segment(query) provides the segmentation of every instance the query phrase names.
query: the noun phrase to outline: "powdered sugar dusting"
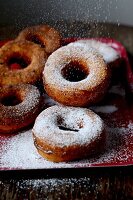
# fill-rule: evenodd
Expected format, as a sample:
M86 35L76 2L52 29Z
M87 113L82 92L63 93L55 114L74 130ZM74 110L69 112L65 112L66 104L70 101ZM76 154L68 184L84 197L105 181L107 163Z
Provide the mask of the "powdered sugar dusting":
M90 48L66 46L60 48L50 55L45 65L45 67L43 73L44 84L54 85L64 91L68 91L68 87L73 91L77 90L77 88L84 90L87 88L93 88L97 86L97 84L99 84L104 81L108 78L108 70L106 65L101 55L98 54L94 49ZM89 75L84 79L80 81L76 82L71 82L67 80L62 76L61 71L64 67L72 61L73 60L80 61L84 62L86 66L89 70Z
M96 166L103 165L108 165L112 164L117 165L123 164L121 165L132 163L133 165L133 155L132 151L133 141L133 122L131 121L123 123L127 120L122 120L117 126L116 123L112 124L108 123L107 130L108 135L107 136L107 140L105 152L96 157L91 158L78 161L63 163L54 163L46 160L39 155L34 145L33 140L32 134L31 130L20 132L17 135L7 136L0 135L0 168L3 169L35 169L60 168L83 167L88 167L98 165ZM120 96L124 96L125 93L121 86L112 86L108 93L120 94ZM47 100L48 104L47 106L51 106L50 104L57 103L50 100L50 98L46 95ZM111 119L114 112L111 111L118 106L113 107L110 103L110 108L111 114L110 112ZM115 113L120 112L121 108L119 104L117 112ZM103 106L102 115L106 114ZM110 122L110 119L106 121ZM114 117L114 120L117 121ZM97 106L97 108L99 107L101 106ZM127 115L125 119L127 119ZM109 107L104 107L107 108Z
M131 162L132 160L132 165L133 163L133 156L132 152L129 148L130 144L132 147L133 143L133 122L128 122L130 123L126 126L128 127L107 127L108 135L107 145L107 149L105 153L95 162L98 163L104 162L108 163L112 161L116 162L115 163L115 164L120 163L125 163L129 161L129 157ZM127 146L127 148L122 148L123 145ZM128 137L128 134L130 134L130 137Z
M2 166L6 168L8 167L11 168L28 168L26 169L33 168L42 168L46 166L47 166L47 161L46 161L40 157L38 153L37 153L33 143L32 133L31 130L25 132L19 133L17 135L10 137L6 146L7 147L3 146L2 150L1 161L1 168ZM52 161L50 165L52 166Z
M10 168L8 169L17 168L27 169L48 168L57 168L78 167L87 167L99 164L106 163L104 162L109 163L113 161L117 163L118 162L119 163L128 162L129 158L133 158L132 151L128 151L124 148L119 148L121 147L120 140L124 139L125 145L133 145L133 123L130 121L126 128L124 124L123 127L107 127L108 133L108 140L106 150L103 154L91 159L88 159L77 161L66 163L52 163L54 162L47 161L38 154L35 147L34 147L32 135L31 130L25 131L27 132L22 132L16 135L11 137L6 141L6 145L2 144L2 150L1 157L0 168ZM130 139L128 136L130 133Z
M55 163L48 161L43 158L38 154L36 149L33 143L32 133L30 129L29 131L23 132L8 139L6 146L3 145L2 150L0 166L0 168L7 168L11 169L13 168L28 169L55 168L63 168L72 167L77 165L77 163Z
M1 111L1 115L0 117L5 118L11 117L15 117L17 121L17 119L18 117L22 119L29 113L33 113L37 110L35 109L38 108L40 100L40 95L39 90L35 86L28 84L19 84L17 85L12 87L11 85L7 90L12 91L18 91L22 93L25 93L25 97L23 101L20 103L14 106L5 106L1 104L0 107L2 107ZM5 94L4 93L4 89L2 90L1 88L1 93ZM3 108L4 106L4 110Z
M35 122L35 124L33 128L33 132L35 136L41 138L46 141L53 146L61 146L59 147L78 145L85 145L89 143L97 138L99 138L104 129L104 125L103 122L100 117L88 109L80 108L69 107L59 106L53 106L43 111L37 118ZM74 130L72 131L66 131L59 129L59 125L60 125L69 129ZM58 123L58 120L59 116L61 120L61 124Z
M103 57L106 63L109 63L114 61L120 57L120 56L117 51L108 44L95 40L91 40L93 39L89 40L79 40L75 42L73 42L67 45L70 46L76 46L81 47L79 46L85 47L91 48L89 47L91 47L98 51Z

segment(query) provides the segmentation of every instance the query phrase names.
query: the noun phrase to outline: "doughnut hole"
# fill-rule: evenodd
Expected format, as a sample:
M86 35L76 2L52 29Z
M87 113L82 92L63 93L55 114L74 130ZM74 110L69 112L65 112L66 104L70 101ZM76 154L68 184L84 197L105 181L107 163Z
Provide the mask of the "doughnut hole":
M26 40L27 40L34 43L39 45L43 48L45 48L45 46L41 39L38 35L34 34L35 35L29 34L26 36Z
M7 94L2 98L1 103L2 104L5 106L15 106L19 104L23 101L23 97L21 96L19 92L12 92Z
M87 66L86 67L86 63L83 63L79 61L71 61L70 63L66 64L64 68L61 71L62 76L67 80L71 82L76 82L80 81L84 79L88 76L89 72L89 70Z
M80 130L77 129L68 127L68 124L67 126L64 120L61 116L58 116L57 119L57 125L60 130L67 131L72 131L77 132Z
M6 62L9 69L12 70L17 70L26 68L31 62L31 61L26 55L22 55L19 53L14 53L12 54L8 57L8 58Z

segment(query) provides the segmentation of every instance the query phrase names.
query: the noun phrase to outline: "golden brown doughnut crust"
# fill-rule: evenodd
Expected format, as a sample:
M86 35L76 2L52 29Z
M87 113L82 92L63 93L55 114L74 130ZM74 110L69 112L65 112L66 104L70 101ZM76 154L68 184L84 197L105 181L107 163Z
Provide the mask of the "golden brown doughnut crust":
M81 106L83 107L88 105L93 104L101 100L106 92L110 81L110 69L108 68L101 55L91 49L89 49L82 47L65 46L60 48L51 54L46 62L45 67L43 73L43 77L44 87L48 95L58 102L64 105L73 106ZM80 70L80 75L84 70L86 77L79 81L72 82L65 78L62 73L63 69L72 62L76 62L76 66L71 66L66 69L66 75L71 68L79 69L79 63L82 67ZM69 73L71 77L72 73Z
M10 133L15 132L25 127L34 122L34 121L36 117L39 113L41 109L41 99L39 91L35 86L28 84L17 84L19 85L14 85L6 86L2 88L0 88L0 133ZM14 101L18 104L13 104L11 105L12 102L10 101ZM7 103L8 100L8 105Z
M36 26L28 27L21 31L16 39L17 40L26 40L34 42L41 45L41 47L43 47L45 49L46 53L50 54L51 53L57 49L61 46L61 37L59 32L55 29L54 28L47 25L40 25Z
M47 57L46 53L37 45L31 42L27 41L21 41L17 42L15 41L11 41L6 44L1 48L0 49L0 74L1 76L0 81L0 85L1 87L5 85L11 85L23 83L34 83L40 79L41 79L42 73ZM28 66L24 68L16 70L13 70L9 68L9 63L8 65L9 60L13 57L18 58L20 57L27 61L28 62Z
M92 141L92 143L90 143L90 145L82 147L76 146L71 147L62 149L63 148L59 148L55 147L54 149L54 153L51 153L53 151L53 147L50 145L46 145L48 144L44 143L33 135L34 139L34 144L39 154L46 159L51 161L54 162L64 162L69 161L76 160L80 158L81 159L88 157L90 157L97 154L100 154L105 148L104 144L105 144L106 137L105 130L98 139L99 140ZM63 155L62 152L66 152L67 150L67 153ZM49 150L43 150L46 149L51 149L51 151Z

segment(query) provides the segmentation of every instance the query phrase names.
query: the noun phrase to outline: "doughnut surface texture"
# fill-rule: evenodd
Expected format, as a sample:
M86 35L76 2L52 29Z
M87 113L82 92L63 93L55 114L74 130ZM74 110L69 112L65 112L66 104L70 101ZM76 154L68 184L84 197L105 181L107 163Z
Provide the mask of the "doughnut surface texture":
M15 132L25 127L34 122L35 119L39 113L41 109L41 99L39 91L35 86L28 84L17 84L19 85L8 86L1 88L0 89L0 133L10 133Z
M39 153L45 158L52 161L56 162L67 161L84 158L101 151L104 145L105 137L104 124L101 118L96 114L89 109L81 108L70 107L58 106L53 106L48 108L41 113L39 115L36 120L32 131L33 133L34 143Z
M111 63L115 61L120 58L120 56L117 51L108 44L92 39L88 40L87 39L83 40L80 40L73 42L67 45L72 46L84 46L89 48L93 48L100 53L103 57L106 63Z
M25 41L15 42L17 41L12 41L7 43L1 48L0 49L0 76L1 74L0 82L0 86L11 85L23 83L34 83L39 80L41 79L42 73L47 57L46 53L43 51L41 47L31 42ZM17 69L12 68L13 65L18 65Z
M48 95L58 102L64 105L75 106L87 106L88 104L92 104L97 102L102 99L108 87L109 83L110 75L110 71L103 59L101 55L100 55L92 49L81 47L65 46L60 48L50 55L46 63L44 68L43 75L44 87Z
M40 25L36 26L28 27L21 31L16 39L17 40L27 40L40 45L46 52L46 53L50 54L51 53L61 46L61 37L59 32L55 29L54 28L47 25Z

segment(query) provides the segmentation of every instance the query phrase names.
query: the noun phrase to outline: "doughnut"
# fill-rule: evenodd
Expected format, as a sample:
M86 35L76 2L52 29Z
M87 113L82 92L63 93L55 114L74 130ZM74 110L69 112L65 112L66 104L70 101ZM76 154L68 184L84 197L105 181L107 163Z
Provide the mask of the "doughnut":
M97 51L102 55L104 59L107 64L112 63L117 60L119 60L120 56L118 52L108 44L98 41L94 39L87 39L89 40L85 39L86 40L81 39L81 40L76 41L69 44L67 45L72 46L84 46L88 47L87 46L90 48L91 47L95 49Z
M102 151L105 141L105 132L104 123L100 117L96 114L90 110L85 108L72 107L58 106L52 106L41 112L37 118L34 125L32 130L35 147L36 147L39 154L48 160L56 162L69 161L80 159L91 156L92 154L96 154Z
M28 84L19 84L17 85L13 85L2 87L0 89L0 133L10 133L15 132L33 123L38 114L39 114L41 106L41 99L39 91L35 86Z
M22 41L19 42L15 41L11 41L6 44L2 47L0 49L0 72L1 76L0 81L0 86L11 85L23 83L34 83L40 79L41 79L42 75L42 73L47 57L46 53L37 45L31 42L25 41L26 42Z
M97 102L102 99L108 87L109 83L110 75L110 71L103 59L101 55L96 52L92 49L82 47L70 46L65 46L60 48L51 54L46 62L45 67L43 73L43 77L44 87L48 95L56 101L64 105L72 106L76 106L83 107Z
M35 43L40 45L41 47L45 49L46 53L49 54L51 53L61 46L61 37L59 32L53 28L47 25L40 25L36 26L28 27L21 31L16 39L17 40L27 40Z

